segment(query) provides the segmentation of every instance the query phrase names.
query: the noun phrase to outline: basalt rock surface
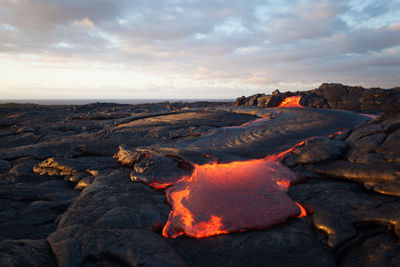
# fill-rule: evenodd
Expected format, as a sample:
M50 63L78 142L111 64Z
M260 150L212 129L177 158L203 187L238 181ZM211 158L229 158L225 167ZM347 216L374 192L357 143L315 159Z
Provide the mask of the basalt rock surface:
M277 90L270 95L258 94L247 97L243 96L237 99L235 105L240 106L277 107L285 98L296 95L302 95L300 104L306 107L340 109L363 112L370 113L382 113L400 109L400 88L398 87L390 89L372 88L367 89L360 86L351 86L334 83L323 83L317 88L312 90L300 92L289 92L281 93Z
M219 266L223 265L280 266L400 266L400 182L399 177L400 165L400 114L393 109L376 120L351 112L322 109L262 109L253 106L233 107L231 103L166 103L137 105L97 104L74 106L2 105L0 111L0 266L135 266L140 265L163 266ZM166 202L165 193L151 188L143 183L174 181L192 173L194 164L254 159L286 150L305 140L304 144L297 146L282 162L298 174L308 177L304 182L290 187L288 196L305 207L308 213L306 217L293 219L272 228L234 233L199 239L183 236L175 239L162 237L161 231L168 218L171 208ZM254 105L265 106L267 99L259 96L252 100ZM275 98L267 101L278 103L281 93L275 92Z
M399 264L399 258L394 256L399 254L400 222L399 203L400 189L400 172L398 138L400 112L394 114L386 114L375 120L366 122L343 134L338 135L323 139L318 139L294 150L284 159L284 163L296 171L310 177L305 183L293 186L290 190L290 195L296 200L304 204L312 215L313 225L326 234L327 244L336 251L342 260L344 254L342 265L351 265L345 260L354 257L353 261L358 264L368 261L367 255L361 256L359 251L353 248L355 243L360 243L360 248L364 251L370 250L372 240L379 240L381 245L390 247L379 256L390 255L387 260L377 257L371 257L370 264L386 265L393 266ZM342 149L340 154L330 150L335 157L324 157L325 153L323 148L320 157L308 157L315 154L314 147L337 147L338 143ZM312 188L313 192L308 191Z

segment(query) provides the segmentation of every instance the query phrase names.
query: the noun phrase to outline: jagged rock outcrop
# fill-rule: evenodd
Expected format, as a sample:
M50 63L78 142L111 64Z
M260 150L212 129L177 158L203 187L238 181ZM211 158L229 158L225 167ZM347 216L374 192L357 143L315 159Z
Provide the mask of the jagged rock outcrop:
M302 96L300 104L306 107L317 108L324 108L341 109L355 111L372 113L387 112L399 109L400 107L400 88L398 87L390 89L372 88L367 89L360 86L349 86L336 83L323 83L317 89L301 92L290 92L280 93L279 91L275 91L270 95L258 94L247 97L243 96L237 99L235 104L238 106L242 105L247 106L270 107L276 107L287 97L295 95L300 95Z

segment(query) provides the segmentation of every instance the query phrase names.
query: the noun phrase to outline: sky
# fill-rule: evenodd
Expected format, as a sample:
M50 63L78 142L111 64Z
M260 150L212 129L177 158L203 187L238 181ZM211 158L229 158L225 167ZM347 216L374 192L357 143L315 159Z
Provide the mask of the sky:
M337 82L345 84L387 88L400 86L400 0L351 0L347 1L329 0L168 0L0 0L0 99L139 99L154 98L158 99L219 98L232 99L242 95L250 95L256 93L269 93L276 89L281 91L314 89L324 82Z

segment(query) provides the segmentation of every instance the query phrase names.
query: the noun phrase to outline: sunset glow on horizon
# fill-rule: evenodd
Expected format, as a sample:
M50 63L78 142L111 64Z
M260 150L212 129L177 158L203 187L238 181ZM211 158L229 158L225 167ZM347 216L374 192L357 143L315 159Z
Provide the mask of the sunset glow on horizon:
M77 98L96 99L190 99L194 98L211 99L232 99L242 95L250 95L258 92L269 93L276 89L283 91L312 89L324 82L338 82L351 85L388 88L400 86L400 2L396 0L380 1L287 0L223 1L170 0L166 1L91 0L87 1L69 0L5 0L0 2L0 99L73 99Z

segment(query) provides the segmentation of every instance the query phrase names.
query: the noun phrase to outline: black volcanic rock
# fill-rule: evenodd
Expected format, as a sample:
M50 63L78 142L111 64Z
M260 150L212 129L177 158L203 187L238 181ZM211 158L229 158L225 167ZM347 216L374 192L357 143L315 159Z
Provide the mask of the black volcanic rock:
M257 106L258 102L258 98L259 98L265 95L263 94L257 94L250 96L246 98L246 97L243 96L237 99L235 103L235 105L240 106L240 105L251 106Z
M10 168L11 170L11 165L8 161L4 160L0 160L0 172L7 172Z
M0 105L0 225L0 266L135 266L140 265L163 266L221 266L225 265L278 266L356 266L399 265L400 203L399 159L400 111L395 109L398 89L385 90L327 84L318 89L307 92L261 94L238 101L241 106L251 102L253 106L234 107L226 103L170 103L127 105L100 103L74 106ZM289 195L307 210L308 216L290 220L283 224L264 230L240 232L200 239L181 237L172 240L162 237L161 230L171 212L163 192L156 191L137 181L175 179L192 172L192 163L199 164L258 158L288 149L307 138L322 135L307 141L284 160L296 173L307 175L306 181L289 187ZM373 107L377 112L391 109L375 121L353 112L323 109L262 109L279 105L285 97L301 94L302 105L363 111ZM119 157L122 166L112 157L116 152ZM391 102L386 101L388 94L392 97ZM343 133L326 137L338 131Z
M386 187L390 183L397 184L400 180L400 154L399 149L400 131L397 127L400 117L400 113L391 115L383 116L377 120L365 122L351 130L344 142L341 150L334 149L338 144L334 135L330 138L312 140L311 145L307 141L305 146L294 150L284 161L287 165L294 166L298 164L305 166L309 171L335 178L347 179L368 184L369 189L373 183L385 183ZM303 161L297 159L300 157L305 157L314 150L314 154L309 161ZM335 156L329 157L325 156L327 150ZM380 192L382 193L383 184L380 185ZM313 146L318 149L313 150ZM394 189L390 191L392 195ZM316 160L322 158L324 160Z
M177 155L161 153L155 149L136 149L135 151L129 150L125 145L121 145L117 154L118 161L125 165L131 166L133 170L130 175L132 181L140 181L146 183L150 183L153 181L162 182L170 182L178 180L183 176L186 176L191 174L193 170L193 166L187 161Z
M382 153L389 162L400 162L400 129L392 133L387 137L379 148L377 148L377 152L378 152Z
M301 147L294 149L290 155L284 161L287 166L293 166L297 164L308 164L313 163L335 159L339 158L346 149L347 145L343 142L338 140L330 140L327 138L320 138L318 139L313 139L306 141L305 145Z
M0 266L19 266L21 267L29 265L32 266L49 266L47 267L57 266L54 258L52 254L49 246L45 240L33 240L26 239L22 240L6 240L0 242Z
M130 182L125 171L112 171L96 178L91 186L84 190L77 199L60 218L57 230L47 238L59 266L79 266L89 262L109 264L125 264L133 266L138 264L172 266L184 264L169 246L163 238L152 232L152 227L165 222L169 209L162 194L154 194L152 190L141 184Z
M255 105L261 107L276 107L282 102L284 98L295 95L300 95L302 96L300 104L306 107L317 108L325 108L340 109L371 113L388 112L400 108L400 88L396 87L391 89L372 88L368 89L358 86L349 86L336 83L323 83L316 89L302 92L290 93L292 92L280 93L279 91L275 91L272 95L258 94L248 97L242 97L236 101L236 105L241 106L239 105L251 106Z

